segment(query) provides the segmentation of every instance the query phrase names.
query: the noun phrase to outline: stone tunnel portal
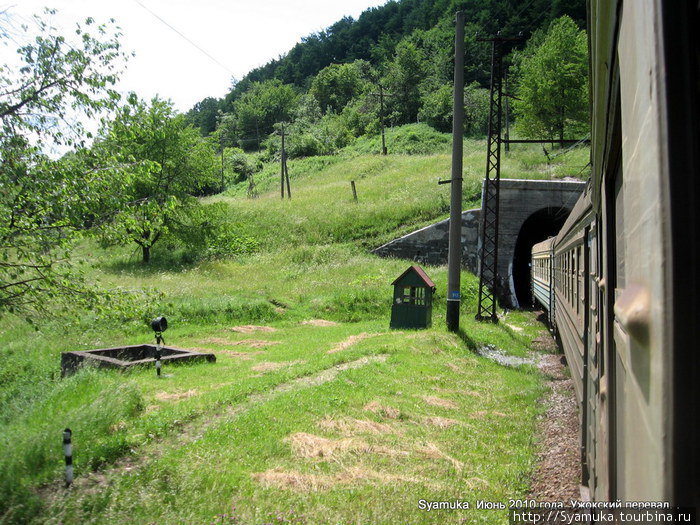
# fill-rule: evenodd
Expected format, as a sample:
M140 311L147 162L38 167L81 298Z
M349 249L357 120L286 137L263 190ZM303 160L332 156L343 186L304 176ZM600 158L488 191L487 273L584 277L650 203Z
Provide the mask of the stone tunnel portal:
M512 272L516 298L520 307L526 307L532 304L530 287L531 273L530 267L532 246L539 242L557 234L563 225L571 210L564 207L548 207L539 210L529 216L522 224L517 239L514 252Z

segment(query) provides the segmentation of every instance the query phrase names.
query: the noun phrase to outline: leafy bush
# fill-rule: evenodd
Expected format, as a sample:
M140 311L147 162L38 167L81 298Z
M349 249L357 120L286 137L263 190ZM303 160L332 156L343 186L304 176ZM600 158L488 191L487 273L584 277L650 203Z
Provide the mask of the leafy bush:
M185 262L193 262L202 259L226 257L256 252L259 243L253 238L237 233L238 228L231 216L231 208L225 203L213 203L204 205L193 206L182 210L173 222L170 231L169 247L182 250L182 256Z
M230 178L228 182L235 184L247 180L252 175L262 169L262 163L258 156L245 153L241 148L226 148L227 161L233 174Z
M387 150L393 154L424 155L428 154L446 152L451 144L451 135L439 132L426 124L412 124L386 129ZM354 145L346 150L358 153L375 153L381 151L381 136L365 136L357 139Z

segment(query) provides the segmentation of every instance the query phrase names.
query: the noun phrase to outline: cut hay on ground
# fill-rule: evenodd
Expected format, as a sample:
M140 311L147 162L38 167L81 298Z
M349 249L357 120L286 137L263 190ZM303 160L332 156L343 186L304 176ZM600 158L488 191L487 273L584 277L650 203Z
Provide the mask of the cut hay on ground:
M420 454L433 459L443 459L451 463L457 470L461 470L464 466L463 462L456 459L443 452L438 446L433 443L427 443L425 446L421 447L416 450Z
M371 452L371 447L363 441L352 438L347 438L335 440L325 438L306 433L297 433L290 436L286 439L290 444L295 455L306 458L329 458L339 454L350 452Z
M369 420L361 420L350 418L335 419L327 417L317 423L319 427L323 429L337 432L343 435L368 434L386 434L396 432L390 425Z
M334 475L305 474L293 471L284 471L280 469L273 469L265 472L251 474L254 480L266 486L303 492L329 490L337 485L345 485L368 481L385 484L392 483L429 483L428 480L376 471L360 467L355 467L341 471Z
M252 371L261 372L266 372L275 371L285 367L292 366L306 362L302 360L294 360L296 361L282 362L263 362L253 366L251 369Z
M254 348L263 348L269 346L280 344L280 341L256 340L252 339L248 339L237 341L231 341L225 338L211 337L201 341L199 343L232 346L248 346Z
M396 419L400 417L400 412L398 409L391 407L382 405L376 401L373 401L364 406L364 410L372 412L386 418L391 419Z
M228 328L227 330L239 333L243 333L264 332L274 332L277 330L274 328L269 326L247 325L243 325L241 326L237 326Z
M461 422L457 420L448 418L444 418L436 416L434 417L427 417L424 419L425 423L442 429L451 427L455 425L461 424Z
M266 353L262 351L246 352L240 352L229 350L216 350L216 354L219 355L221 354L230 357L237 358L243 360L251 360L254 356Z
M160 401L175 401L191 397L198 395L197 391L193 389L183 392L170 393L166 392L160 392L156 393L155 398Z
M241 345L248 346L254 348L264 348L270 346L276 345L282 343L280 341L258 340L254 340L243 340L233 343L228 344L239 346L237 345Z
M327 351L328 354L335 353L344 350L365 339L371 337L371 335L364 332L359 334L350 336L342 342L336 344L334 347ZM372 335L378 335L377 333Z
M458 405L455 402L434 396L422 396L422 398L427 404L438 407L442 408L453 409L457 409Z
M303 325L308 325L320 327L324 327L337 326L338 324L337 322L329 321L330 320L316 319L312 319L310 320L306 320L301 323Z
M394 456L408 456L410 452L390 448L388 447L371 445L362 440L354 438L344 438L336 440L325 438L311 434L305 433L295 433L284 440L289 442L295 455L305 458L313 458L332 459L344 454L353 453L373 453Z

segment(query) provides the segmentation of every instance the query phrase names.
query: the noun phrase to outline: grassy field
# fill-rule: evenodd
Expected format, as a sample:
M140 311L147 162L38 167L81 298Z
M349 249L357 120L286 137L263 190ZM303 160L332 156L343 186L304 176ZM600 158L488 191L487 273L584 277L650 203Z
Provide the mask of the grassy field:
M455 335L444 330L446 267L425 268L438 286L432 329L421 331L389 331L391 281L407 267L407 261L377 259L366 249L446 214L446 190L434 182L449 173L448 154L375 156L358 149L333 158L304 159L290 163L293 200L280 203L271 166L258 177L260 198L245 199L242 188L231 188L225 195L208 199L227 202L239 228L259 242L259 252L228 259L178 264L157 249L151 266L142 267L127 248L104 250L86 242L77 253L89 261L88 278L106 289L141 290L145 305L104 320L92 312L70 311L32 327L17 317L0 319L0 445L5 452L0 458L0 523L262 524L267 523L507 523L504 511L419 510L418 500L502 501L526 495L536 447L534 428L544 381L534 366L503 367L473 353L481 345L492 344L514 355L525 356L543 328L529 312L510 312L498 326L473 321L478 281L465 271L462 277L462 331ZM167 367L159 380L151 368L119 373L87 369L67 379L58 378L60 351L150 342L153 336L143 320L160 312L170 319L165 342L176 347L205 349L217 354L217 363ZM465 147L465 203L476 204L484 143L474 142ZM546 177L535 150L526 148L509 156L503 176ZM76 481L69 491L62 487L61 431L66 427L73 429ZM585 164L583 152L573 151L552 169L571 175ZM360 202L352 203L349 180L357 180Z

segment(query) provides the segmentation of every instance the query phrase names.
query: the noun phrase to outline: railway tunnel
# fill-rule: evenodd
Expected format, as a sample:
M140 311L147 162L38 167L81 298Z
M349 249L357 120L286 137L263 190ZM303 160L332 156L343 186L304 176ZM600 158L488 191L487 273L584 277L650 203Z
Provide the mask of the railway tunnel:
M498 259L499 298L504 307L530 306L529 277L530 250L532 245L558 232L585 187L585 183L580 181L501 179L500 184ZM447 263L449 220L447 219L415 231L377 248L372 252L379 256L410 259L423 264L441 265ZM481 233L481 208L464 211L462 215L462 266L475 274L479 273Z
M564 224L571 210L565 207L546 207L535 212L523 222L515 244L512 266L512 274L514 295L520 307L528 306L532 303L531 292L531 251L534 244L556 235Z

